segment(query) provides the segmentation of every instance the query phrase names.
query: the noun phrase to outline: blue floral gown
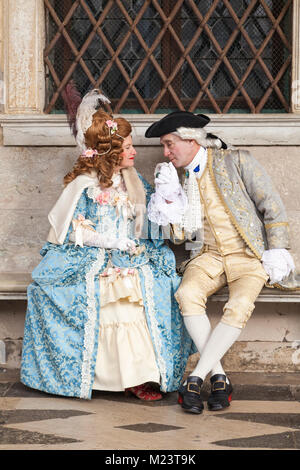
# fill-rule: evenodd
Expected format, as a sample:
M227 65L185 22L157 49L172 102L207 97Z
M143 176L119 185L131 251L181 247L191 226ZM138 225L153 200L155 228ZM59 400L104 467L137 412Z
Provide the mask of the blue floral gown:
M75 222L86 221L99 233L108 234L113 238L127 237L134 239L133 218L130 213L130 205L126 199L126 191L117 189L102 191L98 185L83 189L63 244L46 243L41 251L42 260L32 273L33 281L28 288L28 303L25 324L21 368L21 381L27 386L53 394L90 399L94 388L102 389L101 384L96 385L97 367L101 369L102 348L100 335L106 335L102 323L102 314L108 306L110 311L117 311L122 301L129 316L133 305L142 307L153 354L161 391L168 392L177 390L182 380L189 355L195 351L192 341L185 328L174 294L179 286L180 279L176 273L175 257L171 249L165 245L157 227L151 227L152 239L146 237L135 240L138 246L137 252L133 255L127 252L80 245L70 241ZM144 187L148 204L152 190L151 186L139 175ZM126 355L121 352L123 368L130 368ZM110 339L105 346L110 349Z

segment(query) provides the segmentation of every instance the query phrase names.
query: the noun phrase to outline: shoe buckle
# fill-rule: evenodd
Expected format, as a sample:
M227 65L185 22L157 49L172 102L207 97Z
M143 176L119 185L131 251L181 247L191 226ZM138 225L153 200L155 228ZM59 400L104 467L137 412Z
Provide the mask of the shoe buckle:
M190 392L195 393L200 395L200 391L193 389L190 388L191 385L193 385L197 386L197 388L199 387L197 383L195 382L188 382L187 387L187 392Z
M213 385L213 391L221 391L226 390L226 381L220 381L222 380L215 382Z

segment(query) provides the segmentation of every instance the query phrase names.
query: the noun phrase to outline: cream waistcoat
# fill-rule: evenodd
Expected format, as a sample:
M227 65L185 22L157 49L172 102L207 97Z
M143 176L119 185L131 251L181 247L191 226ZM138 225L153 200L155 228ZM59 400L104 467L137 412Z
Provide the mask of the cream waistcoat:
M203 208L204 222L204 244L210 249L218 251L222 256L239 252L244 252L246 248L246 244L233 225L229 216L224 207L214 186L207 167L206 168L202 176L198 181L198 185Z

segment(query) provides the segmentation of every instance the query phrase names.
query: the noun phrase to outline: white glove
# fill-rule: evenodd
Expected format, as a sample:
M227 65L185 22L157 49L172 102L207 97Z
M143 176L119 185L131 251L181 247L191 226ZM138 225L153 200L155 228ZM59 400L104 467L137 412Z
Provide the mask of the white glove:
M181 223L183 215L187 209L188 205L187 197L179 181L177 172L173 164L164 162L157 165L155 169L155 185L156 191L151 196L148 206L148 217L151 222L155 222L159 225L165 226L171 223Z
M262 258L262 263L265 270L270 278L269 283L274 284L279 282L288 277L291 272L295 270L295 265L293 259L288 250L284 249L271 249L264 252Z
M124 251L134 252L136 247L135 242L127 238L112 239L112 238L92 230L89 230L85 228L81 228L80 234L80 238L78 241L78 236L76 236L76 231L71 233L69 239L75 243L75 246L78 245L82 247L83 245L96 247L110 249L118 249Z
M179 180L177 172L174 166L171 162L169 163L164 162L157 165L155 169L155 176L154 183L155 181L156 192L167 200L172 201L177 198L177 196L183 192L183 190Z
M105 248L108 248L113 249L117 249L121 251L128 251L133 253L135 251L136 247L135 242L128 238L121 238L119 239L111 240L110 245L111 246Z

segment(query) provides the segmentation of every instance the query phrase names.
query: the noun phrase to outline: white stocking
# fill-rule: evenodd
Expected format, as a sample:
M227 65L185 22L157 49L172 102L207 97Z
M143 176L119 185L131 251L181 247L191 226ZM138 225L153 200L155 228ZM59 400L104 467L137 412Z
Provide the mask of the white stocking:
M183 316L185 326L189 334L193 340L201 356L211 332L211 325L209 320L206 314L200 314L202 315L197 315ZM219 360L213 366L211 370L211 375L220 374L226 375ZM199 375L194 373L190 375Z
M198 363L192 374L198 376L204 380L206 376L211 370L218 361L220 361L225 354L238 338L242 330L239 328L233 327L221 322L220 321L211 334L203 350Z

